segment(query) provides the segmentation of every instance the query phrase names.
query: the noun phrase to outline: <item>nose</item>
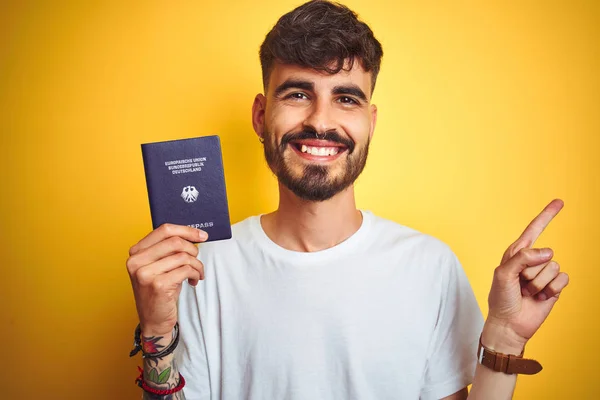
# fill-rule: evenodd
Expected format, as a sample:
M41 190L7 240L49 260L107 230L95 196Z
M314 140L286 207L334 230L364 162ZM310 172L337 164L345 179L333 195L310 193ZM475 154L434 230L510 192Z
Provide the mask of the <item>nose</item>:
M333 111L331 105L327 102L323 100L319 100L314 102L304 122L304 126L312 128L318 133L324 133L336 129L336 124L333 117Z

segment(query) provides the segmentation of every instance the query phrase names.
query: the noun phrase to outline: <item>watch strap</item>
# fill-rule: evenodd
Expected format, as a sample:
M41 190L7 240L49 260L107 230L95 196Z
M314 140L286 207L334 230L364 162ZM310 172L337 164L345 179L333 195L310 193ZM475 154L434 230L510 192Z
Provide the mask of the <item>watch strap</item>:
M541 364L537 360L523 358L524 351L519 355L510 355L497 352L487 348L482 344L480 336L478 351L477 354L479 363L495 371L507 374L520 374L531 375L536 374L542 370Z

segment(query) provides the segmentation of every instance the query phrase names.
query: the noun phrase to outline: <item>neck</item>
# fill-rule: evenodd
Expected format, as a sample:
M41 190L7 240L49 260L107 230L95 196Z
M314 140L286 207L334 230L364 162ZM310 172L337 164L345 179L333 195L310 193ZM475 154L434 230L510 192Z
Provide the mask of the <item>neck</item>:
M313 252L330 248L344 241L358 230L362 222L362 214L356 209L353 185L328 200L320 202L307 201L299 198L283 185L279 184L280 199L278 209L274 212L263 216L261 220L262 227L269 238L280 246L289 250L304 252Z

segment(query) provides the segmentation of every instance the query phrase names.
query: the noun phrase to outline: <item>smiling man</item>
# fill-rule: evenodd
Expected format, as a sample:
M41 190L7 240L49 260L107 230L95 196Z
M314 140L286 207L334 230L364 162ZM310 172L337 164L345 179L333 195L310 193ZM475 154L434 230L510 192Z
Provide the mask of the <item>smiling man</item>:
M278 209L269 214L251 217L233 226L233 240L192 245L207 239L205 232L183 226L163 225L131 247L127 267L132 281L140 323L140 347L144 354L144 372L138 381L146 398L209 399L466 399L506 399L513 394L517 373L535 373L540 365L522 357L524 346L544 321L569 279L552 259L551 249L532 249L533 243L563 204L554 200L509 248L495 272L489 299L490 312L485 323L462 267L450 249L437 239L356 208L353 184L363 170L377 119L377 109L371 100L383 52L369 27L345 6L322 1L306 3L282 17L268 34L260 50L265 94L257 94L252 109L253 127L264 147L266 161L278 179L280 198Z

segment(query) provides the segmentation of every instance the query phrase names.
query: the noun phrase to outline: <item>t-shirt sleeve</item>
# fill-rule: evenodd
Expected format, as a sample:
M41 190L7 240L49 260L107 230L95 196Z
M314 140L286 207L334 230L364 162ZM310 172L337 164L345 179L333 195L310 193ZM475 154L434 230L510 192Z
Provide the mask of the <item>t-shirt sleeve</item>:
M437 322L429 348L427 364L420 400L438 400L457 392L471 383L474 376L477 359L476 355L479 338L483 327L484 320L470 284L461 265L455 255L450 252L442 269L441 298Z
M176 365L186 382L183 390L187 400L210 400L210 389L209 372L204 337L200 319L200 313L195 291L187 282L183 282L182 289L178 302L178 319L180 331L180 340L174 352L174 357Z

